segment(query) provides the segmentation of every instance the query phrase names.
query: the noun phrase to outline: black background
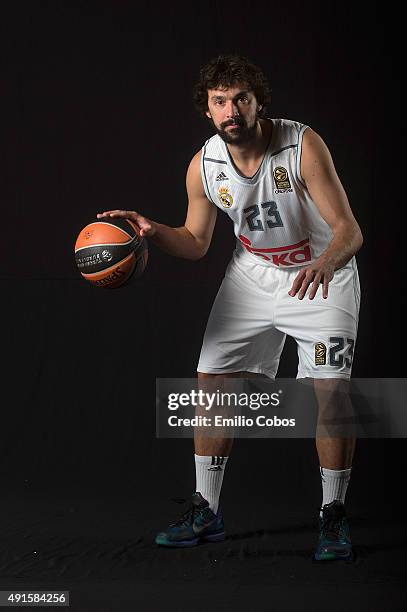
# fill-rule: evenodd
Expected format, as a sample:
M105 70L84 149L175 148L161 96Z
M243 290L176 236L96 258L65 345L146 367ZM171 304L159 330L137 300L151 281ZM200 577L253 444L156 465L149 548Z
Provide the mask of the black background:
M237 52L262 66L273 87L269 116L292 119L311 125L326 141L366 241L357 257L362 291L359 333L353 371L355 377L404 377L402 317L405 306L402 223L403 183L399 57L402 39L400 18L392 5L337 3L267 2L142 3L121 0L116 2L15 2L1 7L2 197L3 220L1 265L4 398L0 439L0 474L6 498L21 518L21 529L28 529L20 501L61 500L61 517L71 513L72 498L87 499L101 511L109 502L135 513L122 534L141 533L147 548L156 530L170 519L165 501L172 495L190 495L195 481L191 442L155 439L155 377L194 377L206 319L234 245L232 224L219 213L210 252L197 263L169 257L150 245L149 266L141 279L112 292L88 286L74 267L73 247L78 232L100 211L115 208L133 209L170 226L183 225L186 209L185 174L190 159L213 132L192 106L191 91L201 65L219 52ZM223 500L232 517L237 500L252 519L241 518L243 529L254 519L256 529L264 528L274 509L297 505L300 516L313 517L320 500L318 463L312 441L240 441L225 477ZM399 480L405 467L404 440L360 440L348 497L350 511L391 517ZM278 375L296 376L296 346L288 339ZM7 564L5 577L34 580L39 576L34 560L27 575ZM155 519L144 531L138 524L139 516ZM52 502L44 502L38 522Z

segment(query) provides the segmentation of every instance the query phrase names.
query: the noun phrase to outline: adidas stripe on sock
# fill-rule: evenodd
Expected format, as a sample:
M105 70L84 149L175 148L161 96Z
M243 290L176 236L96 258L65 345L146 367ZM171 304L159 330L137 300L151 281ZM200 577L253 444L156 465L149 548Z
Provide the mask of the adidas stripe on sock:
M201 493L201 494L208 502L210 507L214 513L217 513L219 504L219 500L223 479L224 471L228 457L218 456L205 456L195 455L196 477L196 491Z
M344 504L347 489L351 473L351 469L341 470L332 470L320 467L320 471L321 477L323 498L322 502L322 506L335 500L339 500Z

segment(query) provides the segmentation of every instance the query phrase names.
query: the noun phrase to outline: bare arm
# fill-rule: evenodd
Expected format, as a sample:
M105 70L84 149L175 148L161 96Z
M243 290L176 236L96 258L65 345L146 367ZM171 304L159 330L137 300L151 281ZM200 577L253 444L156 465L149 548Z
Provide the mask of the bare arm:
M313 264L302 268L295 280L289 294L294 297L298 291L298 297L302 300L308 287L312 283L308 298L313 299L321 282L323 297L328 297L328 286L334 275L334 271L344 266L360 248L363 242L361 230L352 212L344 189L337 174L329 151L321 137L309 128L304 132L301 161L301 173L309 192L321 215L331 228L333 233L333 238L327 248Z
M186 220L184 226L174 228L146 218L135 211L124 211L120 210L108 211L98 214L98 218L111 217L129 218L137 224L140 229L140 234L147 237L162 250L174 256L195 260L203 257L209 248L217 216L217 209L207 198L204 190L200 173L200 162L201 152L199 151L191 161L187 174L186 183L188 198L188 207Z

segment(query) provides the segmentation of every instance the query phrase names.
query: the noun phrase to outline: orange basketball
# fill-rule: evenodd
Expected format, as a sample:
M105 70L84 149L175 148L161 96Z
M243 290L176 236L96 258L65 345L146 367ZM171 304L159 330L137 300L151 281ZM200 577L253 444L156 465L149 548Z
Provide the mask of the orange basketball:
M140 235L138 226L133 222L127 219L117 218L107 218L102 220L98 220L89 224L82 229L75 243L75 256L77 267L84 278L93 284L100 287L114 288L122 285L132 277L139 277L143 272L147 264L148 254L147 241Z

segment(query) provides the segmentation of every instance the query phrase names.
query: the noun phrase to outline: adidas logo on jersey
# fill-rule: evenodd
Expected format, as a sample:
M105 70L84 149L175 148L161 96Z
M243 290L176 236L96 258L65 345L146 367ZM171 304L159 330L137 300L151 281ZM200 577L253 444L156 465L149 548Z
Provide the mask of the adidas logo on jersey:
M216 177L216 181L218 181L229 180L227 176L226 176L224 172L222 172Z

